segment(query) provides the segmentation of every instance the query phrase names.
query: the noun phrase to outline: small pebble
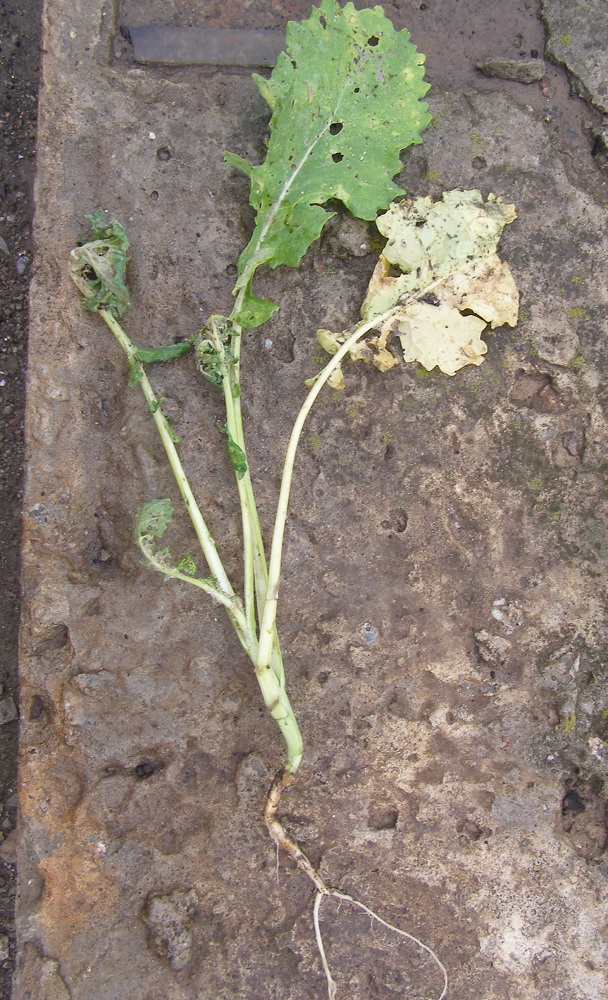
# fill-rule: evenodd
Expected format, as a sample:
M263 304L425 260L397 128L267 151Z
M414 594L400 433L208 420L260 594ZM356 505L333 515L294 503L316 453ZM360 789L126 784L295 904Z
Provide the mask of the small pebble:
M361 629L364 641L368 645L373 644L377 639L379 635L378 629L370 623L364 623Z
M18 716L17 709L14 701L11 695L0 699L0 725L3 725L15 720Z
M540 59L524 61L505 59L493 59L478 63L476 67L483 75L487 77L511 80L525 84L537 82L543 78L544 72L544 62Z

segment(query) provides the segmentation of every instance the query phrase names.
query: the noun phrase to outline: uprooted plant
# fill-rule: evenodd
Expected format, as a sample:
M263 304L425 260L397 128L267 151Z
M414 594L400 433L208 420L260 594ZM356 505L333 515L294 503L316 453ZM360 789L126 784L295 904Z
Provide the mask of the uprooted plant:
M425 103L424 59L410 42L408 31L396 31L380 7L358 11L349 3L342 9L335 0L323 0L306 21L287 26L287 53L282 53L270 78L253 77L272 112L266 160L256 167L235 153L226 154L224 162L245 172L251 181L250 202L255 211L255 228L239 259L234 306L229 316L212 315L202 329L187 340L159 348L138 348L119 322L130 301L125 281L128 245L123 227L100 210L89 216L92 240L71 252L70 270L88 309L100 313L127 356L130 385L141 387L201 548L207 575L201 575L192 556L175 560L162 542L174 510L170 498L145 502L138 519L135 537L148 565L167 577L198 588L224 607L243 648L252 661L266 707L279 726L287 746L284 764L273 780L264 807L264 818L273 841L287 852L315 886L314 924L330 998L338 994L325 955L319 920L321 902L329 895L352 903L380 921L363 903L327 886L278 818L282 790L291 783L302 759L302 738L288 695L276 622L284 532L295 458L304 423L324 384L343 385L341 362L347 358L368 362L383 372L403 362L416 362L452 375L465 364L481 365L487 347L479 337L486 325L516 324L518 297L508 268L495 253L504 226L515 218L513 207L474 191L448 191L438 203L426 198L408 202L392 179L401 169L400 152L420 139L431 118ZM251 286L258 267L297 266L332 214L322 206L337 198L354 217L375 222L387 242L370 282L360 322L345 332L316 331L319 343L332 357L313 380L294 424L286 453L270 550L267 558L249 471L241 405L241 343L244 330L262 325L278 308L275 303L257 298ZM193 350L198 371L223 394L227 419L222 429L240 500L244 575L243 593L237 594L179 458L176 436L147 375L149 366L174 359ZM382 921L386 927L416 943L435 959L443 978L442 998L447 994L447 973L435 953L409 934Z

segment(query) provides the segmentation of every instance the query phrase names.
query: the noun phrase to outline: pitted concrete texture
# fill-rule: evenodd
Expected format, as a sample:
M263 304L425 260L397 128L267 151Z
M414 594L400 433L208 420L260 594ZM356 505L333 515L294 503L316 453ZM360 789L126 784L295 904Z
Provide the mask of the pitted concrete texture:
M567 69L576 92L604 112L608 112L608 61L606 57L608 50L608 11L604 0L542 0L542 14L548 31L547 52L550 58Z
M292 699L307 743L303 768L283 805L283 819L327 879L433 947L449 969L451 996L460 1000L594 1000L608 993L606 942L607 627L605 589L608 554L606 349L607 188L580 123L598 112L569 100L562 71L548 65L542 85L482 79L472 65L457 86L429 93L434 120L421 145L405 153L402 185L414 196L476 186L516 204L520 215L501 245L521 291L521 324L491 335L486 363L451 379L411 368L382 375L368 368L348 367L344 394L326 393L309 422L299 459L288 531L279 619ZM264 794L283 753L278 732L263 710L254 677L221 613L196 594L162 582L140 564L133 542L134 519L143 500L176 494L138 389L128 389L123 355L98 317L84 313L65 266L69 249L87 235L83 215L101 206L125 223L132 241L130 332L140 344L161 344L192 334L211 312L230 310L234 265L251 225L245 179L221 166L224 148L260 161L269 113L246 71L134 66L109 2L46 0L27 434L21 686L19 965L14 1000L229 1000L322 998L327 992L311 922L312 887L272 847L260 816ZM317 326L342 329L355 319L378 244L372 229L338 217L298 270L265 274L256 286L282 303L277 317L245 339L243 392L253 475L265 533L271 527L281 460L306 379L318 369ZM218 429L222 404L185 358L152 375L181 437L182 455L234 579L240 575L238 505ZM409 944L394 945L368 920L328 903L324 916L327 950L342 994L351 998L438 997L442 983L435 967ZM511 58L538 47L538 23L525 2L499 5L522 25L515 39L496 34L494 14L473 2L448 15L425 4L425 38L463 31L476 59ZM281 28L282 15L307 14L307 5L236 4L201 6L200 24ZM188 526L177 517L172 546L187 552ZM166 7L175 24L194 16L191 3Z

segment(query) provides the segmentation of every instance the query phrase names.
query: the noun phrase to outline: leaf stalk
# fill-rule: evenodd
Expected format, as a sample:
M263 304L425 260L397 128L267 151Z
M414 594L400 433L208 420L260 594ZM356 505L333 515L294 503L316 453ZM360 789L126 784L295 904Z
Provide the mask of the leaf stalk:
M146 375L142 364L137 357L137 349L116 318L108 310L100 309L99 313L115 336L127 356L131 370L137 372L137 381L140 385L163 445L171 468L211 573L218 583L219 590L232 597L236 596L218 552L217 547L195 498L184 470L176 448L169 422L162 409L161 402L156 396Z

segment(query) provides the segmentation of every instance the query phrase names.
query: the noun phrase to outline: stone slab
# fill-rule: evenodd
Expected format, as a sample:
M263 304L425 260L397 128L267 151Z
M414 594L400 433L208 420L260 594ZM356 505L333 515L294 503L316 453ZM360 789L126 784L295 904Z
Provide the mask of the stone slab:
M547 28L547 53L550 58L566 68L571 75L575 91L605 113L608 112L608 21L606 5L602 0L541 0L542 15Z
M348 369L345 393L325 395L306 430L290 516L280 618L291 694L307 742L303 770L284 804L284 820L326 878L433 946L448 967L452 995L460 1000L594 1000L606 993L606 616L605 588L608 551L606 372L606 191L557 70L545 76L546 93L509 82L478 80L472 65L461 86L432 92L433 123L422 145L405 154L402 183L415 196L472 185L516 203L520 214L503 243L522 295L520 327L492 334L486 364L452 379L416 370ZM264 793L281 756L279 736L263 712L254 678L223 618L203 600L160 582L139 564L131 537L141 501L172 492L152 425L102 322L83 312L66 270L68 250L87 234L83 215L101 205L126 224L132 243L130 332L143 343L158 344L193 333L211 312L230 309L234 265L251 224L244 179L221 166L224 148L260 160L268 111L246 72L135 66L122 51L112 6L99 0L46 0L27 432L21 687L19 962L14 999L190 1000L323 997L326 989L311 924L311 887L271 848L259 813ZM316 326L343 327L354 320L373 264L374 234L339 217L296 272L273 272L258 285L282 303L279 314L244 347L244 403L263 529L271 528L281 459L306 378L317 370ZM221 405L186 361L159 373L157 384L183 440L182 452L234 577L240 572L237 506L220 435ZM336 977L348 996L439 996L437 971L408 945L394 951L379 929L327 904L327 943ZM475 59L512 54L494 32L490 9ZM241 5L241 26L259 28L257 7ZM460 37L442 9L434 26ZM176 24L193 15L185 3Z

